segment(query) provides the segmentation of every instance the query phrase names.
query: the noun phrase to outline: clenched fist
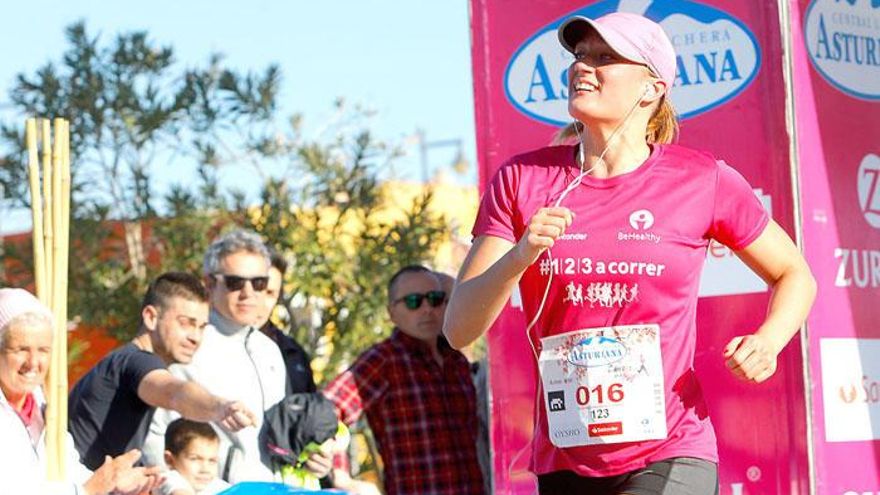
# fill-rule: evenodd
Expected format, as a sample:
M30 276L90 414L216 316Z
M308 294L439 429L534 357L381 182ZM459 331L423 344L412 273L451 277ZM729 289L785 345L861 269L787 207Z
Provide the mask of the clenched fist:
M556 241L572 223L574 216L572 211L564 207L545 207L538 210L531 218L524 234L515 247L519 257L526 265L531 265L545 249L552 248Z
M758 334L734 337L726 346L723 353L727 366L734 375L744 380L760 383L771 377L777 369L777 358L778 352L765 337Z

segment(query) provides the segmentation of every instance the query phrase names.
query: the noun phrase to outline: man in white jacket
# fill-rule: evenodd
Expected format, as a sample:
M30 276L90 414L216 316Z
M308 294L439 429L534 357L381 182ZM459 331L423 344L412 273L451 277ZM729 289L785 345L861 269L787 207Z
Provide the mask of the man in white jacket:
M94 474L81 464L70 434L65 437L66 479L62 481L48 481L47 476L47 462L45 450L45 400L41 388L47 374L53 339L52 314L33 295L22 289L0 288L0 440L0 464L3 474L0 484L3 493L24 493L40 495L91 495L140 493L156 487L159 481L157 468L131 467L141 456L135 449L113 459L107 458Z
M254 412L265 411L282 399L286 391L286 368L277 345L254 326L262 314L270 264L269 253L262 240L256 233L241 230L228 233L212 243L204 258L203 271L210 296L211 310L201 346L189 365L173 365L170 369L175 375L197 382L213 393L237 399ZM274 473L261 462L257 438L262 422L262 414L254 426L233 433L215 427L221 440L219 463L221 477L230 482L280 480L280 473ZM158 410L154 416L144 449L149 464L163 465L164 435L167 424L178 416L170 411ZM320 477L329 473L332 462L329 454L320 452L312 455L305 466Z

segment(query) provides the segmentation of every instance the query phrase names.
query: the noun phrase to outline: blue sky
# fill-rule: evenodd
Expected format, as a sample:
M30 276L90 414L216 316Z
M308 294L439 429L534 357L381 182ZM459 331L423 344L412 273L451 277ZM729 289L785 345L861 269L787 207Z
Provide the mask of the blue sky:
M328 120L333 113L333 101L342 96L350 105L359 104L377 111L370 127L380 139L401 144L419 128L424 129L427 142L462 138L465 156L471 163L471 173L458 181L475 182L475 146L467 0L360 0L318 1L314 0L188 1L155 0L148 2L81 0L32 0L5 4L0 21L0 46L4 47L0 67L0 114L4 119L23 118L9 112L7 93L17 72L30 73L49 60L58 61L65 46L64 27L83 18L90 32L110 40L118 31L147 30L154 41L173 46L179 63L187 65L204 64L211 52L224 53L227 64L240 70L260 70L272 62L280 65L283 75L282 114L302 113L307 127ZM397 161L397 175L414 181L421 178L418 145L407 146L408 154ZM454 147L435 147L428 153L429 167L445 166L454 158ZM234 170L223 171L224 180L239 182L241 178ZM8 220L0 229L9 230Z

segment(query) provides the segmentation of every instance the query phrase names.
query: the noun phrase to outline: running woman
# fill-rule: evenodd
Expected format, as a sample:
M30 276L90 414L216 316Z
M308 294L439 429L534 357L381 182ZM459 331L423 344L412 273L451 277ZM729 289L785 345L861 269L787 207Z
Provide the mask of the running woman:
M726 245L773 288L768 314L760 327L731 338L723 353L731 372L747 381L762 383L775 373L778 354L801 326L815 297L815 282L805 261L788 235L772 220L740 173L706 153L673 144L678 125L668 96L675 78L676 54L661 26L638 14L614 13L598 18L570 17L557 30L562 46L575 56L568 72L570 134L578 144L547 147L513 157L500 168L483 197L473 232L475 241L463 265L447 310L444 332L453 347L464 347L487 330L503 308L515 285L519 284L531 343L539 365L541 383L531 466L537 475L540 494L702 495L718 493L716 438L693 370L698 282L710 240Z

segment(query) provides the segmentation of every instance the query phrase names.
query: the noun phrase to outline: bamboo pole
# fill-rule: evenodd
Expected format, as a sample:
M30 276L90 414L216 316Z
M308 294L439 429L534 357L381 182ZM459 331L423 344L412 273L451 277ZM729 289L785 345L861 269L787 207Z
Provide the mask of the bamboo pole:
M43 172L42 177L44 230L42 234L44 238L44 252L42 257L44 261L45 284L38 296L49 309L53 308L52 301L53 261L54 243L52 197L53 195L52 186L53 161L51 144L52 140L50 122L46 119L41 119L41 141L43 165ZM46 443L47 465L47 477L51 480L58 480L56 456L59 447L53 426L57 421L57 408L52 403L51 397L52 383L56 382L55 353L56 333L53 326L53 346L45 389L47 402L44 435Z
M43 184L43 220L44 254L43 258L45 263L44 274L45 285L38 294L38 298L48 307L52 307L50 282L54 277L51 254L53 250L53 220L51 206L51 188L52 166L51 131L49 119L41 119L42 138L41 143L43 154Z
M26 126L29 180L32 198L34 250L34 273L38 296L54 315L53 344L48 380L46 385L47 401L45 435L46 443L47 477L51 480L64 480L66 471L65 443L67 426L67 306L69 243L70 178L69 125L64 119L56 119L51 124L46 118L40 121L42 156L42 185L41 189L38 161L36 120L28 119Z
M57 364L60 352L59 348L57 294L56 270L57 264L57 222L60 217L60 207L56 200L60 192L60 163L59 126L56 119L53 134L44 134L44 167L47 160L50 164L49 173L43 174L44 191L48 189L48 194L44 197L48 228L46 238L46 256L49 275L47 287L48 300L54 317L53 342L46 389L47 399L45 432L47 461L47 479L57 481L64 480L59 469L58 456L63 446L63 442L59 440L56 426L61 420L56 399L56 388L61 371ZM48 119L44 121L44 131L49 127L50 123Z
M40 187L39 153L37 147L37 130L36 119L31 118L26 121L26 140L28 151L29 180L31 199L33 230L33 240L34 274L36 291L38 295L46 289L44 248L42 198Z
M56 432L60 447L58 451L58 472L63 480L67 471L65 449L65 442L67 433L68 411L68 364L67 360L68 352L67 327L69 244L70 206L70 191L71 187L69 141L69 122L65 120L62 122L61 145L61 189L59 198L61 215L57 222L60 226L59 232L61 249L57 268L58 294L57 305L59 316L56 321L58 328L58 361L55 366L59 370L58 381L55 385L56 396L54 398L58 408L58 416L60 420L56 424Z

